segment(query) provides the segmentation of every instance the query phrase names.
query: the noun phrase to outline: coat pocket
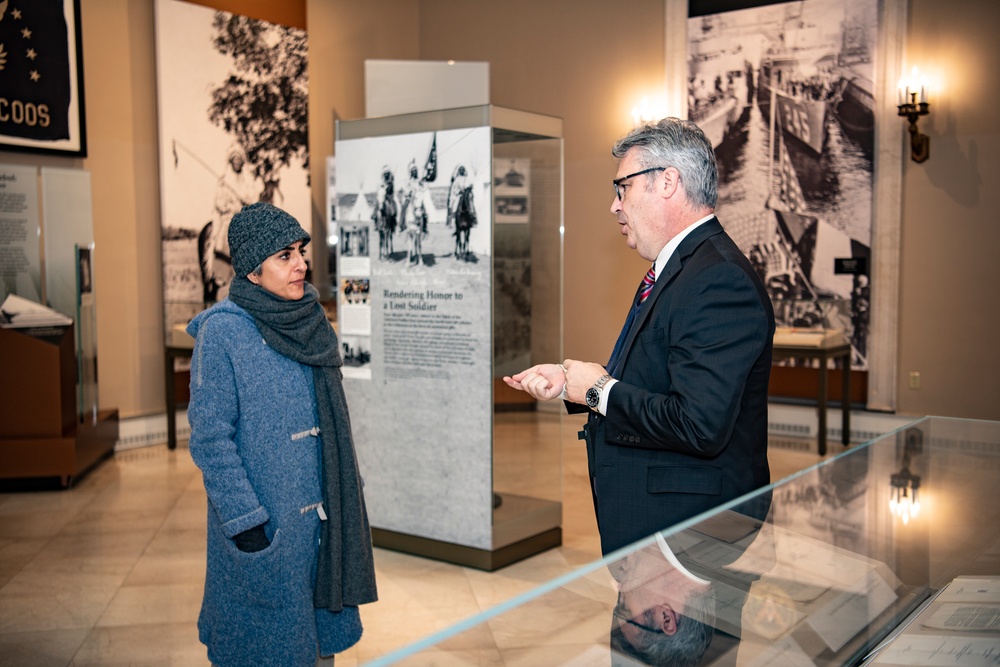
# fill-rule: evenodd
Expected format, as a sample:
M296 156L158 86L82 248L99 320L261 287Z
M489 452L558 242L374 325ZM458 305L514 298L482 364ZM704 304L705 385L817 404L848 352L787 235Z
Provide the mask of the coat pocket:
M249 553L240 551L230 539L229 551L236 580L250 602L257 606L272 608L282 607L287 596L286 589L285 556L283 546L283 532L277 528L268 547L260 551Z
M722 471L718 467L701 465L672 465L668 466L650 466L647 471L647 493L680 493L710 495L720 495L722 491Z

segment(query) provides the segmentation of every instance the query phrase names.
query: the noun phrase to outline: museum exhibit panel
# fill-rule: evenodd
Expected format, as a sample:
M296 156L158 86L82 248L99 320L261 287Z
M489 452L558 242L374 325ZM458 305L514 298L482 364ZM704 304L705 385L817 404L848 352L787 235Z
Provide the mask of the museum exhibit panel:
M742 498L670 528L370 664L609 664L660 664L741 665L994 665L1000 652L1000 497L995 478L1000 465L1000 423L928 416Z
M501 378L536 363L562 359L562 120L489 105L338 122L336 132L337 233L335 286L344 379L375 545L490 570L561 544L561 414L538 409L504 384Z
M0 386L0 480L55 478L66 488L102 460L111 455L118 437L118 410L98 410L96 299L93 278L95 251L93 239L89 171L0 165L0 197L3 203L0 219L0 295L3 312L0 316L0 364L4 379Z

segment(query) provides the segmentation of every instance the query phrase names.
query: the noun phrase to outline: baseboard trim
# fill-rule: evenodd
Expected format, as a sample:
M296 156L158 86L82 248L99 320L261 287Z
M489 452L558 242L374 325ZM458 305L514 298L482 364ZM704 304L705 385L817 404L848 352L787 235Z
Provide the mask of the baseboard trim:
M119 438L115 446L116 452L167 443L167 422L166 413L120 419L119 424ZM179 441L188 439L190 435L190 426L188 422L186 410L177 411L177 437Z
M768 434L775 437L814 439L818 436L818 416L815 406L770 402L768 409ZM119 438L114 451L119 451L167 443L167 422L165 413L151 415L121 419L119 423ZM854 443L863 443L919 419L921 415L901 415L856 409L852 411L850 441ZM831 408L828 412L827 425L827 438L829 442L840 442L842 434L840 408ZM182 441L188 439L191 433L186 410L178 410L177 415L177 440ZM543 412L558 411L561 415L565 409L561 402L549 402L537 405L538 410Z

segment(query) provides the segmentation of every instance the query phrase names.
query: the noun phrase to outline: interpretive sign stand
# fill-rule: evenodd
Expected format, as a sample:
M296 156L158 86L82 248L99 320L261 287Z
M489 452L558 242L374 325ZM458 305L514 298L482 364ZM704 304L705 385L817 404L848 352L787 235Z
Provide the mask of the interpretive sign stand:
M497 378L543 360L561 359L562 120L488 105L337 123L337 203L336 288L344 378L375 544L490 570L561 544L561 478L558 416L534 411L534 404L520 404L516 419L498 400ZM519 420L536 429L547 421L555 426L550 435L527 438L510 423Z

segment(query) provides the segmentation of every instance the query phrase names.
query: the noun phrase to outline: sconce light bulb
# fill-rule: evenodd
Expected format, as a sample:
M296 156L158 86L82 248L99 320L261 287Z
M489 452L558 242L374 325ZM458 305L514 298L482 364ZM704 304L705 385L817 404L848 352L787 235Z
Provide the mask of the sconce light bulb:
M633 123L636 128L642 123L652 119L649 98L647 97L643 97L641 103L632 110Z
M631 112L634 127L638 127L641 123L654 122L667 115L666 104L664 101L657 101L651 102L648 96L644 96L640 104L634 107Z

